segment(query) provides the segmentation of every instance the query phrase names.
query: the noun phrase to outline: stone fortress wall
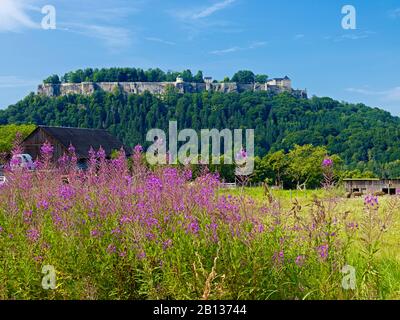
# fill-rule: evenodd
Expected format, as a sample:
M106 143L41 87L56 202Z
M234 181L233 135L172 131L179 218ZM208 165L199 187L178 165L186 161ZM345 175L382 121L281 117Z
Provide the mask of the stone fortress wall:
M297 97L302 98L307 98L307 94L306 90L295 90L289 87L271 86L267 84L259 83L251 84L227 83L198 83L176 82L101 82L97 83L89 82L81 83L46 84L38 85L38 94L51 97L72 94L90 95L97 91L113 92L114 90L118 89L128 94L140 94L147 91L153 94L161 94L165 93L168 87L175 87L179 93L198 93L206 91L226 93L253 91L265 91L277 94L283 92L288 92Z

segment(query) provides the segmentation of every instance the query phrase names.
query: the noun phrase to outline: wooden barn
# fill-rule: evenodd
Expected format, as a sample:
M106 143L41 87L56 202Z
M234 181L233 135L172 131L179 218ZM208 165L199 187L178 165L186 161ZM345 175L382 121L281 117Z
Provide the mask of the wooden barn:
M382 192L386 194L393 195L400 194L400 179L343 179L347 193L356 193L367 194L371 193L372 194L378 192Z
M128 148L127 148L114 136L109 133L106 130L94 129L59 127L39 126L23 141L22 146L25 153L31 155L34 160L39 156L41 147L47 140L54 148L54 160L57 160L67 152L70 145L74 146L79 163L85 163L88 158L89 160L89 150L92 148L97 151L101 146L105 151L106 157L110 158L113 151L116 150L124 149L128 156L131 154Z

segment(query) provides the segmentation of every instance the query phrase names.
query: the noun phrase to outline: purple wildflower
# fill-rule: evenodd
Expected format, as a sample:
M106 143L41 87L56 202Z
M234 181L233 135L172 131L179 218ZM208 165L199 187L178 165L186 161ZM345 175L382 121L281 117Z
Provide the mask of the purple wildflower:
M110 244L109 246L108 244L107 251L109 254L112 254L116 252L116 246L112 244Z
M321 258L321 259L325 260L328 256L329 248L328 244L324 245L322 245L318 247L317 246L317 250Z
M284 262L284 251L282 250L278 252L275 252L272 258L275 264L283 264Z
M34 229L31 229L27 231L27 236L30 241L34 242L38 241L38 240L40 236L40 234L38 230Z
M137 255L137 256L139 260L144 260L142 259L146 258L146 253L144 251L140 251Z
M91 229L90 235L93 237L97 237L101 234L100 233L97 229L93 229L92 231Z
M378 197L371 195L367 195L364 200L364 204L367 206L374 207L374 206L378 206L379 203L378 198Z
M46 200L41 200L43 201L39 201L37 204L37 206L40 210L41 209L47 210L49 208L49 204Z
M188 232L191 232L193 234L198 234L199 232L199 225L197 221L192 221L188 226Z
M330 158L325 158L322 163L322 166L325 167L331 167L333 164L333 160Z
M134 152L135 154L139 154L143 152L143 147L140 145L136 145L134 148Z
M164 242L163 243L163 250L166 250L172 246L173 241L170 239L169 239Z
M295 262L297 266L301 267L303 266L305 261L305 257L303 255L299 255L298 257L297 255Z
M49 156L53 154L54 148L47 140L41 147L41 154L45 156Z

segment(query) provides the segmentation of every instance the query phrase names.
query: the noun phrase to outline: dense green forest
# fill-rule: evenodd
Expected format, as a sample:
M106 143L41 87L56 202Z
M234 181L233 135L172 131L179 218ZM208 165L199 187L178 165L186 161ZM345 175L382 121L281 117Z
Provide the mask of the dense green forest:
M167 129L170 120L178 120L178 129L191 128L198 130L205 128L229 129L244 128L255 128L256 155L261 156L281 150L289 151L296 145L311 144L315 146L326 146L329 153L339 155L347 170L354 170L352 175L356 176L368 170L381 177L400 177L400 119L380 109L367 107L361 104L342 103L329 98L298 99L286 94L272 95L267 92L249 92L228 94L207 92L195 94L179 94L172 89L162 96L153 95L147 92L141 95L127 95L119 91L111 93L97 92L91 96L71 95L52 98L31 94L21 101L0 112L0 125L29 123L49 125L97 128L105 128L117 136L128 145L133 146L139 143L144 144L147 131L153 128Z
M85 68L87 69L69 72L62 76L56 75L50 76L44 80L44 83L49 83L53 84L66 83L97 82L174 82L178 76L182 77L185 82L204 83L203 72L199 71L194 75L191 70L188 69L181 72L171 71L165 72L158 68L145 70L138 68L105 68L99 69ZM252 71L246 70L242 70L235 73L232 78L226 77L220 82L252 83L256 82L265 83L269 76L263 74L255 75Z

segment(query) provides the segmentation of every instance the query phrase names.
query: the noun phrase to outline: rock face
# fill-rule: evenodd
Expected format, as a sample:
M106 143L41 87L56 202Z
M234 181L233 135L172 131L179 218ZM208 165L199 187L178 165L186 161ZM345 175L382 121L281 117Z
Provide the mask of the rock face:
M102 82L98 83L86 82L81 83L46 84L38 85L38 94L51 97L60 96L71 94L75 94L90 95L97 91L113 92L115 90L120 90L128 94L140 94L147 91L153 94L161 94L165 93L168 87L174 88L181 93L198 93L206 91L226 93L253 91L267 91L276 94L286 91L300 98L307 98L307 94L305 90L290 90L277 87L272 88L260 83L252 84L224 83L197 83L157 82Z

